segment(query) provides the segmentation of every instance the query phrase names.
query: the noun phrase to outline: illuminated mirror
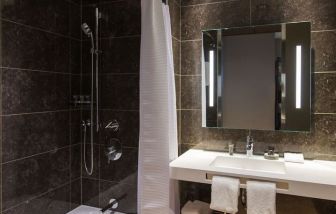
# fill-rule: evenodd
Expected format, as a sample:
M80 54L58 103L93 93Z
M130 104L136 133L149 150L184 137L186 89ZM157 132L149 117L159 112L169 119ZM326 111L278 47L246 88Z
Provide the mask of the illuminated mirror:
M299 23L288 23L273 25L253 26L238 28L229 28L203 31L202 66L202 127L238 129L305 131L310 131L311 93L311 26L309 22L301 22Z

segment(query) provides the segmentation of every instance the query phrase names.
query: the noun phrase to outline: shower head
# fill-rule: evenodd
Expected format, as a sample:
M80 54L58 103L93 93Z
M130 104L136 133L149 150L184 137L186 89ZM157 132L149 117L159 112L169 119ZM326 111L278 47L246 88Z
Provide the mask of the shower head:
M83 23L82 25L82 29L85 34L90 37L92 36L92 32L90 28L87 23Z

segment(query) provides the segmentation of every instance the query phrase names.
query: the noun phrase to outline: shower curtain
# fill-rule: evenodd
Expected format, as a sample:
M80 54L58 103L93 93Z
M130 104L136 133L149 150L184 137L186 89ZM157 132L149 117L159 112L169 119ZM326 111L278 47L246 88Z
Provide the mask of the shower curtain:
M168 6L162 4L161 0L141 0L141 6L142 22L141 45L140 70L140 125L139 148L138 171L138 214L168 214L179 213L178 186L176 181L170 180L169 175L169 163L178 156L176 102L171 33L170 19Z

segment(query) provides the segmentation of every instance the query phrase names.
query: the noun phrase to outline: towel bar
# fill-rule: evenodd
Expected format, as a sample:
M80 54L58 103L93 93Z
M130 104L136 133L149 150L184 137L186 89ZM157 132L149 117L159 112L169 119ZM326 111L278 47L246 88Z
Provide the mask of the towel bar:
M289 184L285 182L281 182L277 181L272 183L274 183L276 184L276 188L279 189L284 190L288 190L289 188ZM240 178L236 178L240 180L240 184L245 185L246 185L246 182L250 180L251 181L269 182L272 182L272 181L263 180L253 179L246 178L242 177L238 177ZM218 175L214 174L206 173L206 179L209 180L213 180L211 179L215 176L226 176L224 175ZM235 178L237 177L227 176L225 177L230 177Z

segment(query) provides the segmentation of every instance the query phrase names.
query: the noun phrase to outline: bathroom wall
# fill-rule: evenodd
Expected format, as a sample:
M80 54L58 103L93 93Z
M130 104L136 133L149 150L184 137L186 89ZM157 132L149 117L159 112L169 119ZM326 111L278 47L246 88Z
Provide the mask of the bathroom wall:
M336 160L336 105L335 101L336 87L336 56L335 48L336 44L336 2L332 0L313 0L303 1L299 0L289 1L265 0L236 0L232 1L220 0L181 0L181 122L181 153L191 148L199 148L222 151L226 151L229 142L235 143L237 152L245 152L245 142L248 130L211 129L201 128L201 30L214 28L233 27L299 21L312 21L312 42L315 58L315 68L312 75L313 102L312 129L310 133L297 133L266 131L251 131L255 141L255 152L262 154L268 145L273 145L279 153L286 151L303 152L306 158L312 158L332 160ZM278 213L335 213L335 204L331 202L296 197L278 196ZM183 189L181 196L183 201L194 197L209 200L210 189L208 185L199 185L188 183L182 183Z
M256 152L262 152L270 145L274 145L279 152L288 151L301 151L308 158L336 159L336 140L335 133L336 129L335 100L335 54L334 49L336 42L336 34L334 30L336 25L335 14L335 1L329 0L319 1L311 0L302 5L300 1L283 2L259 0L216 1L212 3L208 1L193 1L183 0L182 4L181 27L182 49L181 58L181 97L182 119L182 142L184 150L200 143L207 148L219 150L225 150L228 142L236 143L238 151L243 151L247 134L246 130L201 129L201 100L200 96L201 70L200 54L201 48L201 29L229 27L297 21L312 21L312 42L315 53L315 69L312 74L313 84L313 102L312 131L308 133L296 133L264 131L252 131L255 141Z
M2 188L1 213L38 213L43 212L51 214L58 213L65 213L73 207L80 196L80 169L80 146L78 136L77 124L73 125L74 118L79 111L69 105L71 91L76 89L78 84L73 85L71 80L78 79L80 72L80 5L78 1L58 0L59 1L49 0L38 2L31 0L19 1L1 1L1 80L1 110L1 139L2 143L1 162Z

